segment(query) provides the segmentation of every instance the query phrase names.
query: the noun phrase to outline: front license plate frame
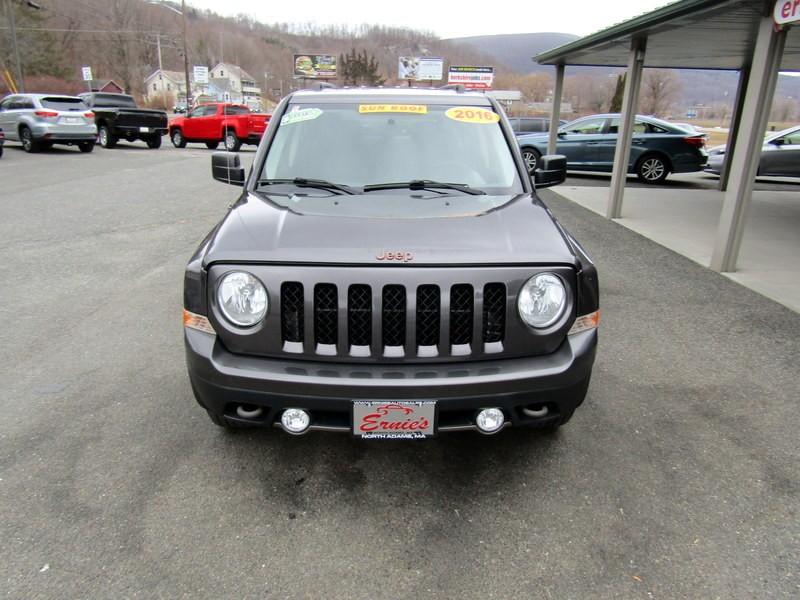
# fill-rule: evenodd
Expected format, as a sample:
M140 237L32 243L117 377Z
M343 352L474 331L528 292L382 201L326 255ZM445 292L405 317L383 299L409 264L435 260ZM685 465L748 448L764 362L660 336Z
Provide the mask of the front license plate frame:
M436 401L429 400L421 401L353 401L352 414L352 435L364 439L424 439L435 435L437 414Z

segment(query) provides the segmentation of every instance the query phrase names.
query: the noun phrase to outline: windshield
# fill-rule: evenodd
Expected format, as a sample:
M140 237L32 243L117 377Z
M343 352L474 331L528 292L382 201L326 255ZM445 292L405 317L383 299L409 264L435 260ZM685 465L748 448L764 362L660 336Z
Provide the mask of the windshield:
M389 183L430 182L462 184L490 195L521 193L522 188L511 152L500 127L499 116L489 108L445 105L354 103L291 106L282 118L261 173L261 180L292 180L297 178L321 180L347 186L356 194L369 193L363 187ZM443 194L466 195L452 189L440 189ZM409 189L399 189L399 193L409 193Z

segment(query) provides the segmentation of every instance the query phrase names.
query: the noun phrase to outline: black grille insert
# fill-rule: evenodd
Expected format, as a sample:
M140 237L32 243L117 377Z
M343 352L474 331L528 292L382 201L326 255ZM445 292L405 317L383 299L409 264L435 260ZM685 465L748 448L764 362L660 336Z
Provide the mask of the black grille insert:
M296 282L284 282L281 286L281 329L282 341L287 342L303 342L304 334L304 291L302 283Z
M451 287L450 296L450 344L455 345L469 344L472 340L473 328L474 296L473 287L468 284L458 284Z
M405 288L400 285L388 285L383 287L382 298L382 333L383 337L382 342L385 347L405 346L406 328L406 297Z
M417 287L416 335L417 339L417 345L422 346L433 346L439 344L440 328L440 291L438 285L425 285Z
M503 341L505 329L506 309L506 291L504 283L489 283L484 286L483 297L483 341L486 343L494 343Z
M337 325L338 313L338 307L337 288L335 284L321 283L314 286L314 330L315 340L317 344L335 345L337 341L338 329Z
M352 346L369 346L371 343L371 337L372 329L371 325L372 311L372 298L370 285L357 284L349 286L348 295L348 326L349 344Z

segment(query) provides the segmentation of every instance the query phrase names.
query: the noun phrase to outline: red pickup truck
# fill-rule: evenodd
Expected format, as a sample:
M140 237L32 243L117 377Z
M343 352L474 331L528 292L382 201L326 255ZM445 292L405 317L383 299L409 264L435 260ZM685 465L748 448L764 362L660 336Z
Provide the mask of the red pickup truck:
M257 145L261 139L271 115L251 112L246 105L228 103L209 103L196 106L187 115L174 118L169 122L169 134L174 147L183 148L189 142L205 143L209 149L215 149L222 141L227 151L237 152L243 143Z

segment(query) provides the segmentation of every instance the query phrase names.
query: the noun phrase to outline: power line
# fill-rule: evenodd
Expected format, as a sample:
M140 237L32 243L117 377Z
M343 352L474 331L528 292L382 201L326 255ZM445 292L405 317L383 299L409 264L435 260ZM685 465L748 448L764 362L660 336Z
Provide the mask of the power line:
M142 35L161 35L166 36L173 35L178 36L178 32L145 31L137 30L102 30L80 29L58 28L43 28L21 27L16 27L16 31L50 32L83 33L116 33ZM6 30L11 29L4 25L0 30Z

